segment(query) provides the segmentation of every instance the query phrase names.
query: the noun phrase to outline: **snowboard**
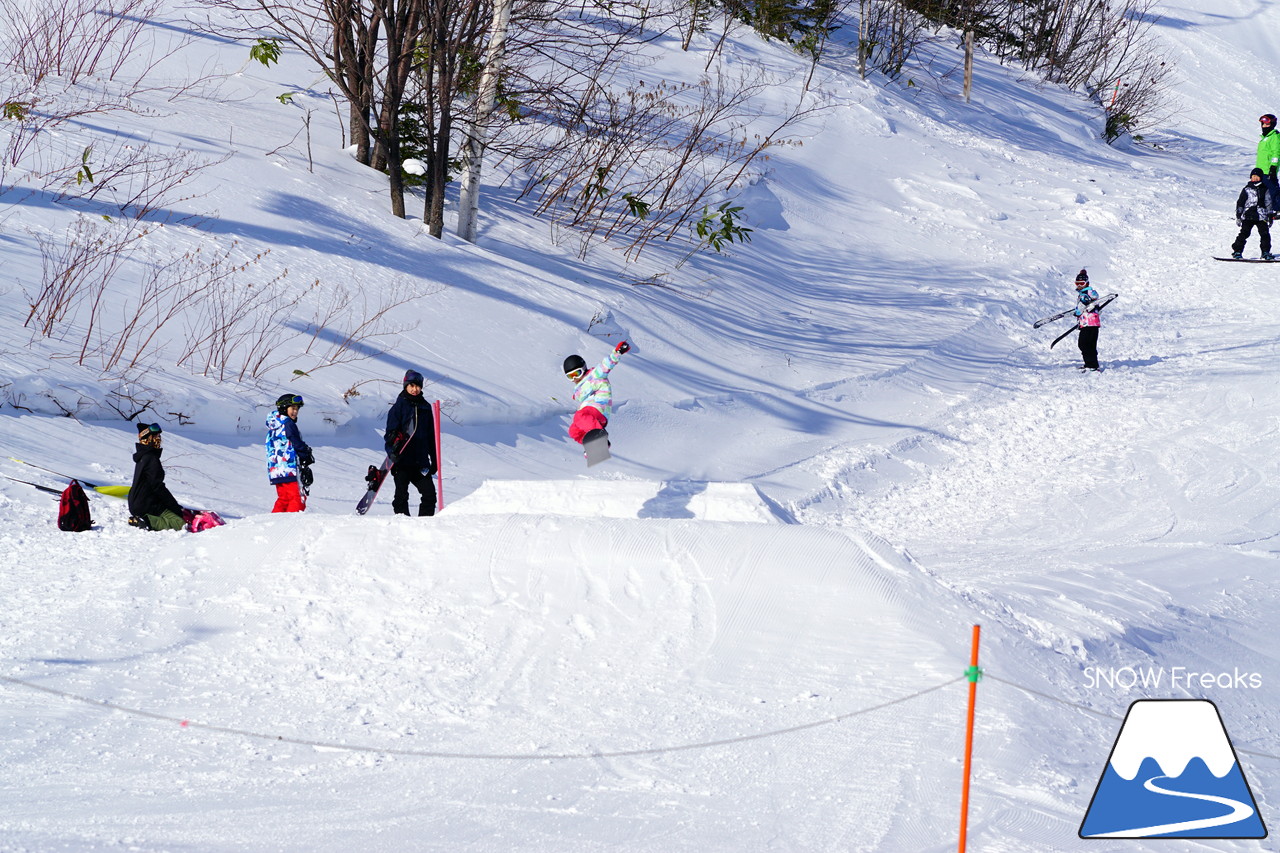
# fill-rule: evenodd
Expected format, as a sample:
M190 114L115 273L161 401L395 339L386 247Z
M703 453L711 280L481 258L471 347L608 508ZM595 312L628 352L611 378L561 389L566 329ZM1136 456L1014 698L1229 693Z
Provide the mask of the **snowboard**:
M586 458L588 467L596 465L611 458L609 437L605 429L596 429L586 433L583 439L584 454Z
M1271 261L1260 258L1227 258L1214 256L1214 259L1219 261L1232 262L1261 263L1269 263L1280 262L1280 260Z
M357 513L363 515L370 509L393 464L389 453L384 459L381 466L370 465L365 477L365 481L367 489L365 494L360 500L356 508ZM413 437L413 431L398 443L398 450L402 450Z

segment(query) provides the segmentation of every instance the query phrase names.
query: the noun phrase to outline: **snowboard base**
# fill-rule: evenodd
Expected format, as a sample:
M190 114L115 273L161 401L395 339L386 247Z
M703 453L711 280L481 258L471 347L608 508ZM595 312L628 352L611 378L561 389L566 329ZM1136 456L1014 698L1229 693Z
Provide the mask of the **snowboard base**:
M367 488L366 493L359 502L356 509L357 513L361 515L366 514L376 498L382 484L386 478L392 466L389 456L380 467L369 465L365 480Z
M1229 262L1263 263L1273 263L1280 262L1280 260L1268 260L1261 258L1227 258L1214 256L1214 260Z
M588 468L611 458L610 445L608 434L604 429L597 429L586 433L583 439L583 446Z

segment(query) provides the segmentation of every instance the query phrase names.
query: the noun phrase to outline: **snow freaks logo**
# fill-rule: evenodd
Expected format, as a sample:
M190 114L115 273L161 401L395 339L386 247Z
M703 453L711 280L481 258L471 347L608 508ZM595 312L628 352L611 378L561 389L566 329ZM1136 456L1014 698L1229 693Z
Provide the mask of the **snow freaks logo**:
M1258 689L1262 687L1262 676L1255 672L1243 672L1236 668L1229 672L1203 672L1193 671L1181 666L1165 667L1127 667L1085 667L1084 672L1086 686L1091 689L1103 687L1129 690L1140 687L1147 691L1164 688L1193 690L1226 689Z
M1155 838L1259 839L1268 834L1215 704L1206 700L1138 700L1131 704L1078 833L1081 838Z

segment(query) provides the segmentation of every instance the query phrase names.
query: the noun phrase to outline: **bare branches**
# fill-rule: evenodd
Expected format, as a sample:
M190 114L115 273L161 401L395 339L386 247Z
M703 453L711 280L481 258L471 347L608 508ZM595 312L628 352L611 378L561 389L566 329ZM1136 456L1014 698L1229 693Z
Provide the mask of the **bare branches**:
M589 240L623 240L628 257L634 260L654 240L670 240L685 233L706 206L737 186L767 149L785 143L782 133L816 109L814 105L796 104L780 118L772 118L764 135L751 131L765 116L760 96L779 82L759 71L730 79L719 72L695 85L660 84L615 90L600 85L582 93L584 99L563 113L543 115L544 124L529 128L510 164L525 176L523 195L535 199L537 213L552 215L557 223L584 233L583 253Z

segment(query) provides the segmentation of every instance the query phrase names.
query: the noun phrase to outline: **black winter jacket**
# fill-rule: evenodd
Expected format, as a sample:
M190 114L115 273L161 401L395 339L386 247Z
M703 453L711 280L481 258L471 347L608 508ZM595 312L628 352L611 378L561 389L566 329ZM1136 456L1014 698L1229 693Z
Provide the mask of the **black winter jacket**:
M158 515L167 509L181 516L183 508L166 487L164 470L160 460L162 449L138 443L133 458L135 465L133 480L128 493L128 505L130 513L135 516Z
M1275 211L1275 202L1265 181L1260 181L1256 184L1251 181L1242 189L1236 207L1236 217L1238 225L1242 225L1246 221L1267 221L1271 213Z
M421 395L411 395L402 390L388 413L384 438L385 449L388 454L398 452L397 467L415 470L427 470L431 475L437 471L435 456L434 420L431 404ZM405 447L398 446L404 437L412 434L412 438Z

